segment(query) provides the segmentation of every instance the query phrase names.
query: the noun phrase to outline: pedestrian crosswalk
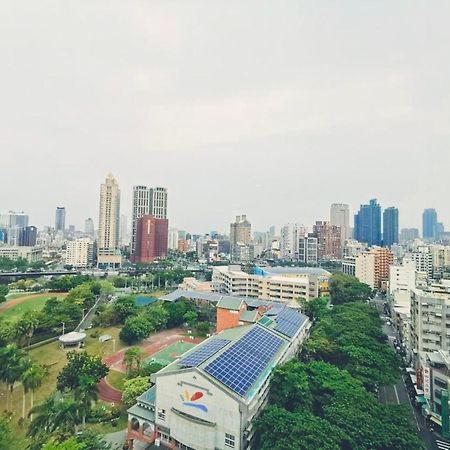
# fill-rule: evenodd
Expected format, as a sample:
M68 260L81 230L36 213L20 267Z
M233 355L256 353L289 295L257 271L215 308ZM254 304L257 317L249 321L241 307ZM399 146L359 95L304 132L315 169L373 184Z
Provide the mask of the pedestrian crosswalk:
M444 441L438 440L436 438L436 444L438 448L438 449L443 450L450 450L450 443Z

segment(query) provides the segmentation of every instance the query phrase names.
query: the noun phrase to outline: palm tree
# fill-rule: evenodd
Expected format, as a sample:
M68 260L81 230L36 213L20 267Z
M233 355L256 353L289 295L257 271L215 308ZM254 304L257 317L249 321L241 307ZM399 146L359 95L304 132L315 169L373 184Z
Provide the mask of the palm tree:
M13 344L10 344L0 349L0 360L2 363L0 366L0 380L7 384L7 410L12 409L12 393L14 388L14 384L21 379L23 373L27 370L31 363L31 360L26 356L25 352Z
M34 393L42 384L43 379L45 376L47 371L44 367L36 364L32 364L22 375L23 395L23 413L22 415L25 419L25 395L30 389L31 393L31 410L34 405ZM29 419L33 420L32 414Z
M86 417L89 413L91 409L92 403L98 399L98 387L96 382L94 378L88 376L82 375L80 379L79 387L75 390L74 395L76 399L78 407L78 411L82 418L83 429L85 427Z
M30 424L28 431L28 436L35 438L44 436L48 436L56 431L64 433L73 434L77 431L77 426L79 422L78 405L72 397L64 398L58 398L54 395L49 397L43 402L33 407L29 412L29 416L35 414L35 418Z

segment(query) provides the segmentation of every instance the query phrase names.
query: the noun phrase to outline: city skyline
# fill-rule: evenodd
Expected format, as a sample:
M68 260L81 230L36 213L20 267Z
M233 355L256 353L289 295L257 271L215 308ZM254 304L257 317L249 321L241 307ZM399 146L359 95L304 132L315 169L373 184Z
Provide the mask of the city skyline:
M0 180L0 210L26 210L37 227L52 223L55 207L62 204L67 210L67 222L80 228L87 217L97 217L97 188L106 173L113 172L123 188L123 213L130 217L132 185L166 186L170 195L170 223L178 228L202 231L212 227L226 231L230 218L243 212L250 216L255 230L291 222L312 223L327 219L330 202L350 203L352 215L365 200L376 196L382 206L397 206L401 214L401 227L420 227L422 210L435 207L446 226L450 227L450 211L447 206L450 121L450 99L448 95L450 30L446 21L450 11L447 1L428 8L421 2L345 2L339 5L321 1L310 3L287 1L281 9L276 2L264 4L253 0L239 4L239 13L227 3L183 1L160 3L148 2L135 7L113 0L104 9L86 1L69 10L66 4L50 0L52 14L45 14L36 1L10 2L0 18L0 47L4 55L0 87L2 102L0 109L2 164L6 168ZM378 31L383 17L383 34ZM319 170L306 170L312 164Z

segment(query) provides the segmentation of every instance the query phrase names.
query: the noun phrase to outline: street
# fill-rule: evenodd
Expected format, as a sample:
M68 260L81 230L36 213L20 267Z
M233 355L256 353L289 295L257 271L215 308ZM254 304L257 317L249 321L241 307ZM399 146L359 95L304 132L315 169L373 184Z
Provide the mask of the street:
M382 404L402 404L409 405L412 412L412 416L414 421L414 426L418 429L427 448L431 450L450 450L450 442L445 441L440 435L429 430L423 417L417 407L414 406L409 396L406 384L406 374L402 374L401 379L397 384L389 386L381 386L379 389L379 399ZM384 303L385 299L381 296L377 294L373 301L380 315L383 319L383 331L387 336L390 345L394 348L394 340L398 338L395 330L392 325L388 325L385 320Z

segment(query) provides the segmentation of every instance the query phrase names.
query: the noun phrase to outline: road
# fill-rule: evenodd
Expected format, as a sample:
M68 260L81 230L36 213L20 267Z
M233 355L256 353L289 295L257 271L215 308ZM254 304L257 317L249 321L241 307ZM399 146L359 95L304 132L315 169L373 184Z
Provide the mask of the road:
M413 406L412 402L409 396L405 377L408 375L402 374L401 380L394 385L388 386L381 386L379 390L379 399L382 404L401 404L408 405L411 409L415 427L421 435L428 449L433 450L450 450L450 442L446 442L441 436L436 433L431 432L428 428L422 415L417 407ZM393 341L398 337L395 330L391 325L387 325L384 319L383 330L387 336L390 344L394 348ZM384 303L385 299L378 295L374 299L374 303L378 310L380 317L385 317L384 308Z

